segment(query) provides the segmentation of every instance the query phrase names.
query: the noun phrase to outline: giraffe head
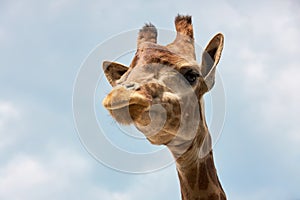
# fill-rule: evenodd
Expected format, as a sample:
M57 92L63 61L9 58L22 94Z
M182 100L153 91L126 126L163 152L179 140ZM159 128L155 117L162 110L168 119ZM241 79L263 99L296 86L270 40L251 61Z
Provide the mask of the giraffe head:
M104 72L109 82L114 87L102 102L105 107L116 121L122 124L129 124L133 123L147 138L152 144L167 144L175 137L186 140L190 140L193 135L184 134L178 135L178 132L184 119L185 128L184 132L186 133L195 128L195 124L199 123L201 108L201 97L212 88L214 84L216 67L220 58L223 46L223 35L219 33L210 40L202 55L202 63L197 63L195 55L193 32L191 17L178 15L175 20L177 35L173 42L165 46L157 44L157 29L151 24L146 24L139 32L137 43L137 50L131 63L128 68L120 63L104 61L103 66Z

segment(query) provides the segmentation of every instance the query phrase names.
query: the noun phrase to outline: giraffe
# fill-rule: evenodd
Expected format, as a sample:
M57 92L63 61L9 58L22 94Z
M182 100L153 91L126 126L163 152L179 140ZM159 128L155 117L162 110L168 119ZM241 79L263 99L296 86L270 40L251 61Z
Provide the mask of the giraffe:
M186 200L225 200L226 196L218 178L214 162L210 134L205 119L203 95L212 89L214 85L216 68L221 56L224 40L224 36L220 33L216 34L210 41L202 53L202 60L200 64L196 61L192 20L190 16L178 15L175 19L175 24L177 35L173 42L165 46L157 44L157 31L154 25L146 24L139 32L137 42L137 50L131 63L128 67L116 62L103 61L104 73L108 81L113 87L112 91L105 97L102 103L116 121L122 124L134 124L146 137L153 145L166 145L176 161L176 165L181 191L181 199ZM154 129L159 126L159 130Z

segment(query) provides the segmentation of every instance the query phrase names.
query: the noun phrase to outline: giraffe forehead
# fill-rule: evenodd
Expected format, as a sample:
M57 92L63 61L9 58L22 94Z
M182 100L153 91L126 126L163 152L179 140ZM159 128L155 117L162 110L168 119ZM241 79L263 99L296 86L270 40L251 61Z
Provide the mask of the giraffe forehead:
M149 64L153 64L153 63L171 67L178 70L179 69L184 66L190 66L197 65L196 61L194 60L188 59L177 53L176 53L164 46L159 45L155 44L149 44L139 49L138 50L132 63L131 64L132 67L139 67L148 66Z

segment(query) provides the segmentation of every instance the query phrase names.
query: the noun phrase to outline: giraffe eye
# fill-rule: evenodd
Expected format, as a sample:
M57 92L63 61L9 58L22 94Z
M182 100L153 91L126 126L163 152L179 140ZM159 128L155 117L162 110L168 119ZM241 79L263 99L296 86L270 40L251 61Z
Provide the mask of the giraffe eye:
M200 75L196 72L192 70L188 70L184 75L185 79L192 85L196 82L197 79Z

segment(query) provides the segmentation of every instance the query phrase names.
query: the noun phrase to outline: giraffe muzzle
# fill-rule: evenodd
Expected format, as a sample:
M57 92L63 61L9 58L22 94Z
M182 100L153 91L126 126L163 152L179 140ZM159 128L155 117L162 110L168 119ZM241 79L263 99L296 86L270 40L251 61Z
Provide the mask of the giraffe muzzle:
M115 87L104 99L102 103L105 108L109 110L114 110L123 108L132 105L139 105L148 108L151 106L152 101L152 97L139 89L139 85L134 83L128 83L130 84L126 84Z

